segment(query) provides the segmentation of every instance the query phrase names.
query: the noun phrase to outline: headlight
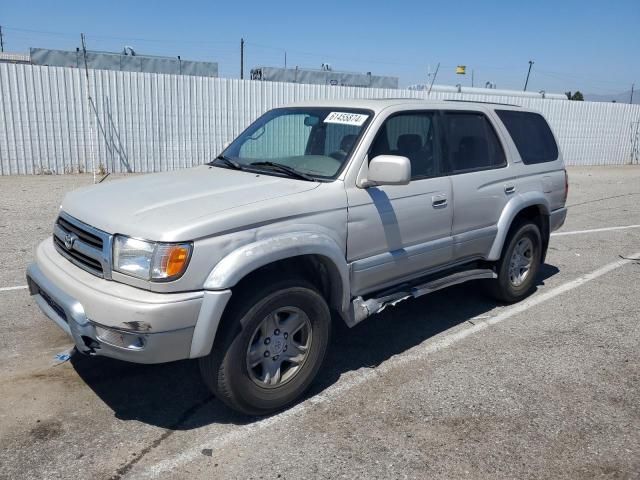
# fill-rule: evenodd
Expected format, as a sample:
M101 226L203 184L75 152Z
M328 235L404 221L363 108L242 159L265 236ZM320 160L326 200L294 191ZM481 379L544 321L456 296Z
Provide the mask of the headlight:
M182 276L187 266L192 248L191 244L187 243L171 244L150 242L119 235L114 238L113 249L113 269L121 273L147 280L172 280Z

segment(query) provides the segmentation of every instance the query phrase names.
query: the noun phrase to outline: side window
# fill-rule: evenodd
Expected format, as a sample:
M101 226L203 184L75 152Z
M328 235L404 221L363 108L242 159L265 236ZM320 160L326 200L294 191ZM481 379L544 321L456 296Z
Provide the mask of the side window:
M469 171L502 167L506 165L505 153L493 127L485 115L480 112L458 111L449 111L443 113L444 128L446 133L447 155L446 154L447 170L452 173L461 173Z
M544 118L540 115L535 113L507 110L496 110L496 112L507 129L517 148L521 158L524 164L534 164L553 161L557 159L559 154L557 145L549 126Z
M408 112L395 115L387 119L381 127L369 153L370 159L382 154L404 156L410 159L411 165L412 179L431 177L438 174L436 158L434 123L434 112Z

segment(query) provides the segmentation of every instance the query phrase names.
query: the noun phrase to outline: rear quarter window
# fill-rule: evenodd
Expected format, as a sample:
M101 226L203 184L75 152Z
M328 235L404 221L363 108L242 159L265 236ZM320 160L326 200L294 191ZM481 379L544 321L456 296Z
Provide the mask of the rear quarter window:
M446 137L448 168L451 173L464 173L479 170L499 168L506 166L506 159L504 151L495 131L489 120L482 112L472 111L444 111L442 117Z
M549 162L557 160L559 155L558 148L550 128L545 119L540 115L535 113L507 110L496 110L497 114L507 129L517 148L523 163L528 165Z

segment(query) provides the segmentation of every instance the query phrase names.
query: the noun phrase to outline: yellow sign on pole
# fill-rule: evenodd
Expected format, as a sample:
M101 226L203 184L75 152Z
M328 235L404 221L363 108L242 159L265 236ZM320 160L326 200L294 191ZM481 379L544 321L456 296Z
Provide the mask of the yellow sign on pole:
M456 67L456 74L466 74L466 66L462 65Z

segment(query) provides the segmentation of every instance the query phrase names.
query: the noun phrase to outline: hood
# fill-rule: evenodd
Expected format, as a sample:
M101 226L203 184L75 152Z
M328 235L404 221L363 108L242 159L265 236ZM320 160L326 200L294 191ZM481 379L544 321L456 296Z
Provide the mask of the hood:
M62 210L79 220L109 233L118 233L158 241L178 241L195 239L188 236L192 234L191 224L201 224L204 217L216 217L227 211L254 204L259 209L262 202L318 188L318 183L289 178L239 171L217 167L201 166L177 171L138 176L90 186L69 193L63 201Z

